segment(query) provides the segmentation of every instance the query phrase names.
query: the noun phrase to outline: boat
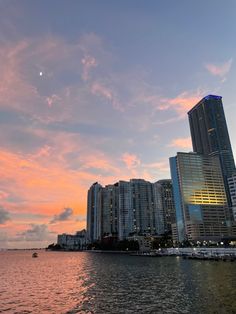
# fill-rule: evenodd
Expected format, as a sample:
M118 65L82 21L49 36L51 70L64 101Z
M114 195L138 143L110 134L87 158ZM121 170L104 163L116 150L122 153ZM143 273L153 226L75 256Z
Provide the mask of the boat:
M32 258L37 258L38 257L38 253L36 252L35 252L32 254Z

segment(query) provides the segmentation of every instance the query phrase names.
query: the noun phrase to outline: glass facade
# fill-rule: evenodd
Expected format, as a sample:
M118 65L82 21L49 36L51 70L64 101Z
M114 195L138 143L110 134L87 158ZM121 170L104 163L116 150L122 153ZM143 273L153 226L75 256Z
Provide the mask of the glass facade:
M181 194L181 188L179 178L177 161L177 157L174 157L170 158L170 167L172 180L173 188L174 201L175 205L176 217L176 221L171 230L175 230L175 232L173 232L173 239L178 242L180 242L184 241L186 237L185 226L184 221L185 223Z
M226 195L219 157L217 156L209 156L193 153L177 153L178 156L170 158L171 175L173 183L174 196L176 212L176 225L178 236L177 242L181 242L185 239L197 241L220 239L229 235L228 208Z
M232 150L225 117L222 100L222 96L209 95L204 98L188 112L191 135L193 147L194 152L195 152L207 155L215 155L219 156L222 172L223 174L225 187L227 195L228 203L230 206L231 201L227 183L227 178L230 177L235 170L235 165Z
M98 241L101 237L101 217L100 196L100 191L102 188L102 186L96 182L90 188L88 192L87 203L87 226L88 238L90 242Z

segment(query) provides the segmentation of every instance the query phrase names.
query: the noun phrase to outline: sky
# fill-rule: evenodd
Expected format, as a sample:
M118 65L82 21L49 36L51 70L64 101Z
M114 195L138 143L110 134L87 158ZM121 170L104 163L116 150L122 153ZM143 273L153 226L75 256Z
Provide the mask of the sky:
M187 113L201 98L209 94L222 95L234 156L236 148L236 95L235 91L236 79L236 4L234 0L221 1L217 0L180 1L165 0L49 0L0 0L0 227L0 248L21 248L44 247L56 241L57 234L65 232L71 234L86 227L87 190L95 181L105 185L132 178L142 178L152 182L170 177L168 158L180 151L192 151Z

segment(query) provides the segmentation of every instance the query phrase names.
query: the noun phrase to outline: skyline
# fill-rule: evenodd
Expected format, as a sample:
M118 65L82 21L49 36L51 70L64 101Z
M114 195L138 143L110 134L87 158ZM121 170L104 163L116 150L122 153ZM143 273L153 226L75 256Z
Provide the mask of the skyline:
M236 3L232 0L225 3L218 1L191 3L183 0L177 4L167 1L128 1L98 1L51 1L34 2L28 1L0 1L0 50L2 79L0 85L1 160L0 195L0 248L45 246L55 241L57 233L73 233L85 227L87 192L92 183L98 181L103 185L133 178L142 178L152 182L170 177L169 163L168 159L179 151L192 151L187 113L200 99L209 94L221 95L233 150L235 156L236 143L234 119L236 113L234 87L236 77L234 32Z

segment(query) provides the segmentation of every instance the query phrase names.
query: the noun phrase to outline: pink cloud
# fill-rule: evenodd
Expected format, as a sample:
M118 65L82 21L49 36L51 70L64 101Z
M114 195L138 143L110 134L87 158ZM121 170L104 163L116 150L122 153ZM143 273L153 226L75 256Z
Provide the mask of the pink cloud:
M118 100L113 90L98 82L95 82L91 87L91 91L93 94L101 96L111 102L114 109L120 111L124 111L124 109L120 102Z
M165 99L161 105L160 108L157 109L164 110L174 109L178 114L180 118L186 117L187 112L195 105L199 102L202 97L204 96L205 92L198 90L198 91L194 93L186 92L188 91L183 92L174 98Z
M191 138L189 137L185 138L179 138L173 139L169 145L167 146L172 147L174 147L184 149L191 149L192 147L192 145Z
M81 62L83 66L83 70L82 77L84 81L87 81L89 78L89 73L92 68L97 67L98 64L97 63L96 59L94 57L87 55L82 58Z
M173 113L173 109L177 114L178 116L173 117L160 121L153 123L160 125L174 122L179 119L183 119L186 115L187 111L193 107L206 93L206 91L199 89L196 91L185 91L173 98L168 98L161 96L158 90L154 90L150 86L149 88L142 86L137 92L137 94L132 101L132 105L136 105L139 104L143 105L145 103L151 106L150 111L149 120L148 118L148 123L150 123L150 118L158 111L166 111L171 110Z
M233 60L232 58L227 61L223 63L219 64L215 64L209 63L205 65L206 68L212 75L222 77L220 78L225 78L226 74L230 71L232 64Z
M69 43L59 38L50 36L45 38L27 39L14 43L10 42L0 47L0 56L1 60L0 69L1 73L0 92L0 107L10 108L30 115L45 122L58 121L65 119L73 119L73 109L83 101L81 94L85 94L89 89L89 86L83 86L79 80L68 84L64 83L64 72L75 74L75 77L82 73L83 80L87 80L91 71L106 55L102 48L102 44L98 36L90 34L81 37L77 43ZM112 103L118 106L118 101L113 98ZM77 62L79 58L82 62ZM47 106L43 106L46 102ZM64 86L58 89L58 87Z
M51 107L56 103L60 101L61 101L61 99L58 95L54 94L53 95L46 98L46 102L49 108L50 107Z
M3 200L9 197L9 193L6 192L2 190L0 190L0 200Z
M136 167L140 166L141 162L139 158L134 154L126 153L125 152L122 156L122 160L125 164L128 169L136 168Z

